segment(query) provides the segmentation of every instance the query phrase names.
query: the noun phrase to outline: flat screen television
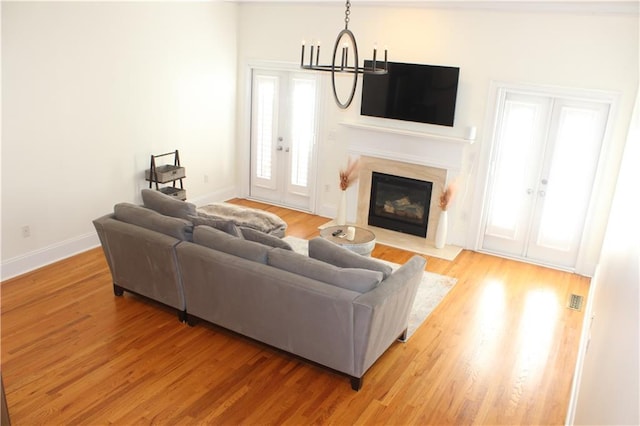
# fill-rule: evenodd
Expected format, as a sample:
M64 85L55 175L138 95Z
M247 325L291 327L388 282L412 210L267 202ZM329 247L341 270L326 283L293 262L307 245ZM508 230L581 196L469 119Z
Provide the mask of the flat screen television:
M454 121L459 75L459 67L454 67L388 62L388 74L384 75L364 74L362 92L361 115L440 125L453 127ZM373 61L365 61L365 66L371 66Z

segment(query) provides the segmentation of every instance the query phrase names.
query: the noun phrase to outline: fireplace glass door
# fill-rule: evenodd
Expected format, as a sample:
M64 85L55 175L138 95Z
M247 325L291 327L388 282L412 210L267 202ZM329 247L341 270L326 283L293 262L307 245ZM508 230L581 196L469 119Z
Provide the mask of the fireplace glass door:
M369 225L375 226L419 236L426 237L432 187L432 183L408 178L373 172L372 179L371 192L368 221Z

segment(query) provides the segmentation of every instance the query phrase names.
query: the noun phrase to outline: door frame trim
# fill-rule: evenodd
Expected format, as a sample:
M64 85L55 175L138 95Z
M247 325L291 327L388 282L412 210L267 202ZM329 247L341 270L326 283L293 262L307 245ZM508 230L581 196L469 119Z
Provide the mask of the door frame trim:
M599 253L603 241L606 224L596 220L595 210L610 209L611 196L606 206L596 206L596 201L603 201L606 182L605 170L607 166L606 161L612 149L612 136L614 124L617 116L621 94L617 92L591 89L583 89L541 85L523 84L492 80L490 82L482 136L481 140L487 142L480 144L478 162L477 183L478 187L474 192L471 211L476 212L471 219L467 236L467 247L475 251L506 257L500 254L489 252L482 249L483 225L486 220L486 206L490 175L489 170L491 159L496 148L496 131L498 124L499 106L508 92L557 97L607 103L610 108L594 179L594 186L586 216L583 235L580 243L578 257L573 272L592 277L598 260L587 249L595 244ZM510 258L532 263L531 259L510 257ZM544 265L558 269L567 270L556 266Z

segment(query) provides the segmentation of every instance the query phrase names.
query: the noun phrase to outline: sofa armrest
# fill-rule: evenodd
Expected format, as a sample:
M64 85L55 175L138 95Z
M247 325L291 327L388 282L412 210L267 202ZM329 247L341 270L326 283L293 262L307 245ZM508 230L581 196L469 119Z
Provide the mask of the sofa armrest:
M114 214L110 213L93 220L93 223L104 253L106 259L111 272L112 276L114 275L114 270L111 257L111 253L108 245L108 241L106 237L106 232L104 227L107 222L114 219Z
M354 356L356 377L361 377L385 350L405 331L417 291L418 286L421 281L427 259L416 255L403 265L372 291L363 294L354 300Z
M182 311L185 310L184 292L175 254L175 247L182 241L171 236L117 220L108 216L104 216L93 221L101 241L107 260L111 269L113 284L124 289L152 299Z

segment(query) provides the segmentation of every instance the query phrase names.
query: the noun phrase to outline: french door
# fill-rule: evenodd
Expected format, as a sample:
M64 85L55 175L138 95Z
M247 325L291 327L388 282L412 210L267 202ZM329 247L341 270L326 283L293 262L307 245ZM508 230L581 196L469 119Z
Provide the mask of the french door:
M316 144L318 89L317 77L313 74L282 71L260 70L253 70L252 78L251 139L251 174L250 197L303 210L311 210Z
M610 108L609 103L513 92L503 92L499 103L494 148L492 154L482 249L488 251L564 268L574 268L577 260L598 162Z

